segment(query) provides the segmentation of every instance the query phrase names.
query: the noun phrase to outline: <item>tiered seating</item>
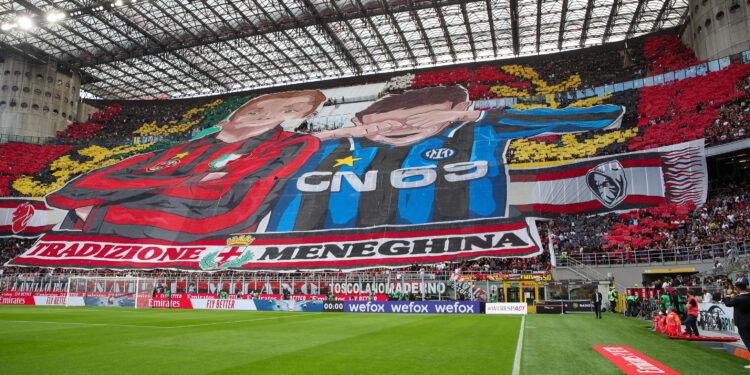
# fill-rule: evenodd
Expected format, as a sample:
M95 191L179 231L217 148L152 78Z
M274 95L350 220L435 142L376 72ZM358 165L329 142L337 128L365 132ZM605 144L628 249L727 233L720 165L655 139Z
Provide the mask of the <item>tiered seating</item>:
M584 82L588 88L643 77L646 72L647 62L643 55L641 42L630 42L630 49L613 51L587 50L566 54L563 58L559 55L552 56L548 59L541 58L518 65L485 65L474 69L466 68L457 68L424 72L414 75L411 84L412 89L431 86L460 84L466 87L472 100L483 100L503 97L543 95L577 88ZM407 88L403 81L409 76L400 76L392 79L386 86L386 91L393 93L401 92Z
M744 95L728 103L721 106L721 110L717 119L706 129L705 136L708 143L714 144L728 142L746 137L748 133L747 127L750 122L750 74L736 84L737 89L742 91Z
M21 143L6 143L0 145L0 196L11 196L15 195L10 189L10 182L24 175L34 175L47 166L47 164L64 154L74 147L70 146L40 145Z
M610 214L603 216L588 217L578 216L563 216L549 224L549 229L553 233L554 245L559 253L565 252L577 259L589 263L623 263L646 262L655 258L686 260L711 257L715 251L719 256L729 249L722 244L729 242L744 242L747 238L750 215L749 197L750 190L733 185L727 185L725 189L710 199L700 208L690 203L680 206L672 204L645 210L640 210L624 214ZM646 255L646 251L659 250L650 255Z
M150 143L132 146L118 146L111 149L95 145L76 150L55 159L45 168L46 174L37 178L29 176L24 176L14 180L12 186L14 190L25 196L40 197L60 188L71 178L83 173L115 163L135 154L140 153L149 148L153 144Z
M216 99L201 105L196 105L188 109L177 118L167 121L159 123L158 119L153 121L144 123L137 129L133 131L133 135L148 136L165 136L186 133L193 129L203 129L217 124L242 104L247 101L249 97L234 96L224 99Z
M646 41L644 47L644 56L649 60L649 64L651 71L651 75L656 75L672 71L683 69L703 62L696 59L693 51L689 49L674 35L664 35L656 37L649 37Z
M10 187L10 183L14 178L15 180L16 176L4 176L0 175L0 197L11 196L13 195L11 190Z
M115 105L108 106L99 111L89 115L89 119L87 122L83 123L74 122L67 127L66 130L57 132L57 139L65 141L84 141L96 136L99 131L122 109L122 106L118 104L113 104Z
M726 69L701 76L677 81L669 85L662 85L642 88L640 94L639 111L640 117L638 125L643 129L643 136L633 138L628 146L629 150L641 150L703 138L706 134L706 128L716 121L723 105L748 95L743 89L738 89L737 84L750 73L750 64L739 65L735 64Z
M709 143L721 143L745 137L747 133L746 125L750 119L750 64L738 65L734 64L723 70L662 85L620 92L602 100L594 98L573 102L560 103L552 102L542 105L515 105L514 109L526 109L538 106L559 107L583 107L605 103L622 105L626 108L621 129L604 132L591 132L583 134L569 134L554 140L539 138L514 140L509 147L508 160L517 163L565 160L647 149L703 138Z
M137 153L148 152L168 147L175 142L188 139L197 131L217 124L250 98L239 95L223 99L178 102L160 101L131 102L124 105L108 103L103 110L92 115L90 120L83 124L73 124L59 134L59 140L65 143L81 144L84 140L101 144L89 146L42 146L12 143L0 145L0 196L34 196L39 197L59 188L72 178L82 173L114 163ZM143 120L153 118L166 120L166 124L157 127L156 121L147 122ZM174 112L179 110L185 110L178 117ZM138 144L132 145L133 138L138 138ZM106 146L112 143L122 146Z
M602 236L608 243L601 245L601 249L610 251L623 250L627 247L637 250L644 249L648 246L659 245L664 247L668 246L665 240L669 236L669 232L675 231L680 228L679 223L688 219L687 215L697 207L691 201L684 205L680 206L673 204L658 207L645 210L641 210L619 215L620 223L614 224L609 232Z
M419 73L415 75L411 84L411 88L418 88L444 85L465 84L472 78L473 74L466 68L460 68L456 69L440 70Z
M544 105L531 105L517 104L513 109L527 109L542 106L555 108L562 107L587 107L604 104L616 104L625 106L626 110L622 123L621 129L609 131L594 131L585 133L517 139L512 141L508 150L507 159L512 163L546 162L570 160L593 156L627 152L627 141L638 135L640 130L636 127L638 90L629 90L600 98L592 98L571 102L559 103L552 101Z
M175 121L181 120L184 114L197 105L202 105L206 100L199 101L191 100L159 100L128 102L124 104L124 108L117 114L114 117L112 121L114 125L112 129L113 133L117 133L120 138L132 137L134 132L146 123L156 122L165 124ZM102 138L108 138L115 134L102 134Z
M631 129L606 132L594 132L586 134L565 134L558 138L557 136L532 138L528 139L524 138L513 141L509 149L508 160L515 163L558 161L573 160L588 156L624 152L624 143L638 133L638 128L629 128Z
M471 100L478 100L505 97L524 97L561 92L576 88L582 83L579 75L573 75L557 84L553 85L547 84L533 68L519 65L505 65L498 67L486 65L471 71L466 68L431 71L415 75L411 84L411 88L416 89L424 87L454 85L461 85L467 87ZM388 87L396 87L389 83Z
M45 166L48 162L69 151L72 147L68 146L40 145L21 143L6 143L0 145L0 174L7 175L12 175L33 174Z
M402 92L407 89L410 88L416 74L411 73L407 73L407 74L391 78L386 84L384 88L384 92L394 93L398 93Z

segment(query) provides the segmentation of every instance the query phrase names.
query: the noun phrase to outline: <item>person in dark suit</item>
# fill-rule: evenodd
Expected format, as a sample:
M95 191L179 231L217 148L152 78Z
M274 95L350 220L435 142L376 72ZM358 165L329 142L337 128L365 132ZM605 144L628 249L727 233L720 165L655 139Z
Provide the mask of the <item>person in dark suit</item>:
M726 306L734 308L734 322L737 327L740 337L747 348L750 348L750 295L747 289L747 284L743 282L738 282L734 284L735 286L735 291L738 293L733 297L725 297L724 302ZM744 367L746 368L750 368L750 364Z
M602 294L598 291L599 290L595 287L594 286L592 295L592 299L591 299L595 314L595 318L601 319L602 318L601 314Z

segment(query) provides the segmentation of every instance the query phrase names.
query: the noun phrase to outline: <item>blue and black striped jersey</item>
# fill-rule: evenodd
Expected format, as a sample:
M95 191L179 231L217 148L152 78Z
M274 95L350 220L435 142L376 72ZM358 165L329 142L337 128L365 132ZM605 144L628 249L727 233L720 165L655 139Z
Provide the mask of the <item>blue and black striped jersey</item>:
M310 158L290 180L275 207L268 223L267 231L295 231L340 228L359 228L392 224L418 224L508 216L505 161L504 152L510 139L549 133L564 133L618 127L624 108L617 106L599 106L588 108L513 110L492 110L485 112L477 121L450 123L441 134L409 146L397 147L361 138L336 139L323 142L318 152Z

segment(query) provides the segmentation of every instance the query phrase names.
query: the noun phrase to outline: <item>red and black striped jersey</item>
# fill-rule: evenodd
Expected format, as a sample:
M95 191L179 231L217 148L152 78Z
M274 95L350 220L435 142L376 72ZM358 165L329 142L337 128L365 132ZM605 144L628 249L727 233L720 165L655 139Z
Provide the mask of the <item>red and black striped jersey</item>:
M98 235L109 235L127 238L151 238L184 243L254 230L257 225L271 210L284 188L283 184L319 147L319 141L312 136L286 132L279 127L241 142L227 143L210 136L178 145L163 151L134 156L116 164L99 169L75 179L64 187L45 198L50 206L71 210L81 207L94 206L85 221L69 219L75 216L70 214L64 225L68 229L78 229ZM205 177L213 173L219 178L211 179Z

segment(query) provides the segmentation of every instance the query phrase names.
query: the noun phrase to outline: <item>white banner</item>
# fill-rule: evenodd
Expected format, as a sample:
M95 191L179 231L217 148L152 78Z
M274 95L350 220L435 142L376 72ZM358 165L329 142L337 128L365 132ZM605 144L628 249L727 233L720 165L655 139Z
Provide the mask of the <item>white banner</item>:
M721 332L730 332L738 335L737 327L734 323L733 319L734 315L734 311L733 307L728 307L719 303L699 303L699 312L707 312L707 313L718 318L721 324L722 329ZM703 314L699 314L698 323L702 323Z
M526 303L487 303L485 306L485 313L488 314L511 315L526 315L528 312L528 307Z

